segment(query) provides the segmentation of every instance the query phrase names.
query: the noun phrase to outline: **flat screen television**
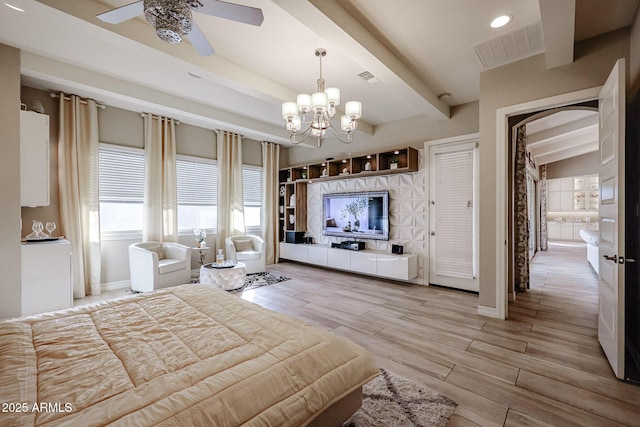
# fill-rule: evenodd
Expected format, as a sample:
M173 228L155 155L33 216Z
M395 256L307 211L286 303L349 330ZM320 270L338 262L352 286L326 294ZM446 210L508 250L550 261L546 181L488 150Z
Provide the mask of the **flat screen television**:
M388 191L374 191L368 192L333 193L323 194L323 235L359 239L389 240L389 198Z

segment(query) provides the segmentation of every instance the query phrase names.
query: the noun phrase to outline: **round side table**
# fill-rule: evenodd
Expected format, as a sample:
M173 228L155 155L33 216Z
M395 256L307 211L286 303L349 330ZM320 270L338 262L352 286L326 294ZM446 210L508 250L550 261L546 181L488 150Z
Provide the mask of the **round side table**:
M246 272L245 263L238 262L234 267L226 268L214 268L211 263L205 264L200 268L200 283L208 285L225 290L234 290L243 286L245 282Z

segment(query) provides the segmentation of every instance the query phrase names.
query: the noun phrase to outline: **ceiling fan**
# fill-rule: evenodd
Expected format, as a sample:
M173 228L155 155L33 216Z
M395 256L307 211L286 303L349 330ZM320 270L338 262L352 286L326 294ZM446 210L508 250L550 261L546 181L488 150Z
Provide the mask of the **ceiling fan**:
M198 12L260 27L263 21L263 14L261 9L217 0L141 0L100 14L96 17L107 23L117 24L144 14L148 24L154 27L159 38L169 43L175 44L182 42L182 36L186 36L199 54L204 57L213 54L214 50L192 18L192 10Z

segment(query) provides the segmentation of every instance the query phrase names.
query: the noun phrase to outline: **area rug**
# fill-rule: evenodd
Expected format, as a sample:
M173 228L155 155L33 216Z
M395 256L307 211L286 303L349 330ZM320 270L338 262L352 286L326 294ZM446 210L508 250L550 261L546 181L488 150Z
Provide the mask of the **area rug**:
M264 272L260 273L248 274L246 275L245 284L240 288L233 290L227 291L230 293L236 293L258 288L289 280L291 278L274 273Z
M381 369L381 375L363 386L363 406L341 427L436 427L445 426L456 407L456 403L442 394L393 373Z

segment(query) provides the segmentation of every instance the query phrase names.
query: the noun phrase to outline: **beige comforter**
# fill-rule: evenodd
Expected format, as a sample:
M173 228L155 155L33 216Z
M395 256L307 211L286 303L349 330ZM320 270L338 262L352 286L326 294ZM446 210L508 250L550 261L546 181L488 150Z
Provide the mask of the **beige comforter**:
M204 285L185 285L90 306L0 322L0 425L22 426L45 425L94 426L109 424L127 426L170 425L233 426L245 424L253 426L299 426L310 422L316 414L376 376L378 371L367 352L349 341Z

